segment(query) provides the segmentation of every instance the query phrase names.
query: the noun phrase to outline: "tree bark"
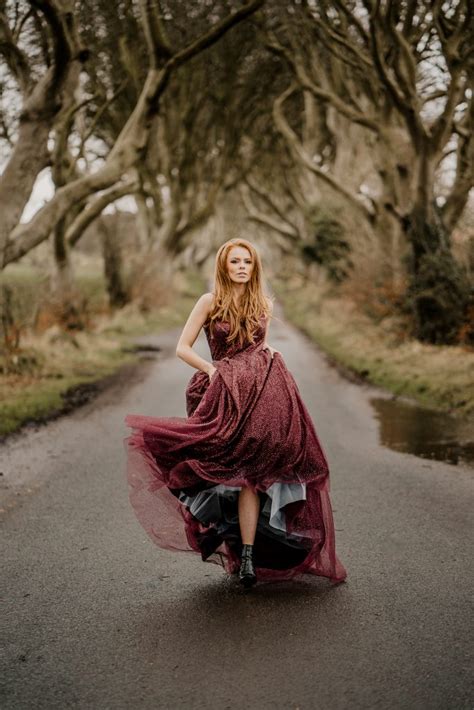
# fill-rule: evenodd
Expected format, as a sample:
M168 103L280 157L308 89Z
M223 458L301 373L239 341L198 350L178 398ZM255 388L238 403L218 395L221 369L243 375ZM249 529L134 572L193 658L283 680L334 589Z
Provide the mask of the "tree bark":
M0 178L0 206L2 217L0 221L0 255L5 259L3 265L7 263L6 258L6 247L9 236L20 220L31 194L38 175L49 163L49 154L47 146L47 142L51 126L49 118L37 115L32 117L25 115L20 120L19 135L12 154L4 171Z
M111 233L110 229L100 218L97 223L101 237L102 249L104 264L104 274L109 301L110 308L122 308L129 300L129 295L125 286L122 273L123 267L122 251L116 235Z

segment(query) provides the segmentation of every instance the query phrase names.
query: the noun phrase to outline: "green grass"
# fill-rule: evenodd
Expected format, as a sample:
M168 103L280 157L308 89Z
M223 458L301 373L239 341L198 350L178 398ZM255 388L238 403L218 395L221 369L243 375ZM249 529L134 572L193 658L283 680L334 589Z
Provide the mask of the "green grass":
M29 421L45 418L64 406L64 395L70 388L86 383L97 382L116 372L125 365L137 361L140 356L126 351L132 338L152 333L157 334L183 324L198 296L206 290L203 281L192 273L187 279L178 278L169 304L159 306L147 313L142 313L132 304L110 315L98 313L94 318L94 327L88 332L82 331L72 334L65 333L55 326L40 334L25 331L20 342L20 355L27 364L16 372L0 373L0 435L5 435L13 432ZM10 282L25 300L23 306L19 303L24 317L28 318L27 311L34 299L34 295L40 281L32 269L17 269ZM78 281L82 290L97 304L101 303L105 296L101 280L96 274Z
M273 286L283 306L286 318L302 330L325 352L337 363L367 381L399 395L411 397L424 406L465 417L474 416L474 351L460 346L435 346L421 343L411 338L403 338L399 335L396 322L388 320L377 323L359 311L346 299L325 295L311 285L291 284L276 281Z
M105 369L99 370L91 377L78 376L65 377L58 380L39 379L28 385L24 384L19 386L16 391L9 391L4 387L5 398L0 405L0 434L5 435L13 432L26 422L41 419L60 409L64 406L64 393L69 389L79 384L95 381L99 378L114 371Z

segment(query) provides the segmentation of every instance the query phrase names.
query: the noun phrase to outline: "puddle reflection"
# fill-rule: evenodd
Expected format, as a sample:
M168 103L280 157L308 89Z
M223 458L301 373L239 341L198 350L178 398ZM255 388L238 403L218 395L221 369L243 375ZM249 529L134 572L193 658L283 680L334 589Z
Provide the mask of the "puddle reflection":
M445 461L455 465L460 464L474 467L474 422L459 420L447 414L437 412L400 400L375 397L370 399L379 423L379 437L382 444L394 450L414 454L420 457Z

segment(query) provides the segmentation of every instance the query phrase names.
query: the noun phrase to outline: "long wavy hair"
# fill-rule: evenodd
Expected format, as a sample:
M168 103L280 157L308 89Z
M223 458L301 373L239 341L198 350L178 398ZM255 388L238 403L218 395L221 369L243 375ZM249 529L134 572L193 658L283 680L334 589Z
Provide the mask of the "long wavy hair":
M259 325L260 318L264 315L268 317L271 312L263 290L263 269L260 257L254 246L244 238L235 238L227 241L220 247L216 255L214 277L214 302L206 322L209 326L211 334L214 334L215 321L220 320L228 322L230 326L226 340L229 344L238 338L240 347L246 341L250 343L254 342L253 337ZM238 307L234 303L232 287L233 283L229 275L227 267L227 260L230 250L235 246L247 249L250 253L252 260L252 272ZM272 297L268 296L272 301Z

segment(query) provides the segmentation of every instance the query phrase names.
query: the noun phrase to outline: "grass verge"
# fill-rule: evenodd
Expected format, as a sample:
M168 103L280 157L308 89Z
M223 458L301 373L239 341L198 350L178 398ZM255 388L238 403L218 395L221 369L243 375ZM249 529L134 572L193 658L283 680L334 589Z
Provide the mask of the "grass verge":
M102 314L94 318L94 327L89 331L67 333L54 326L39 335L26 332L22 337L17 371L0 374L0 437L5 437L29 422L41 422L67 411L89 399L97 389L94 385L119 371L123 366L138 361L139 355L128 350L132 337L150 334L158 334L183 323L199 295L206 290L203 282L197 278L191 277L184 281L180 280L170 304L160 306L146 314L142 313L132 304L110 315Z
M474 353L472 349L459 346L436 346L421 343L413 339L407 339L399 335L396 321L387 318L378 323L362 313L350 300L325 294L311 284L303 285L298 279L291 281L273 282L275 293L282 304L286 318L309 336L334 362L359 378L397 394L412 398L424 406L466 418L474 417Z

